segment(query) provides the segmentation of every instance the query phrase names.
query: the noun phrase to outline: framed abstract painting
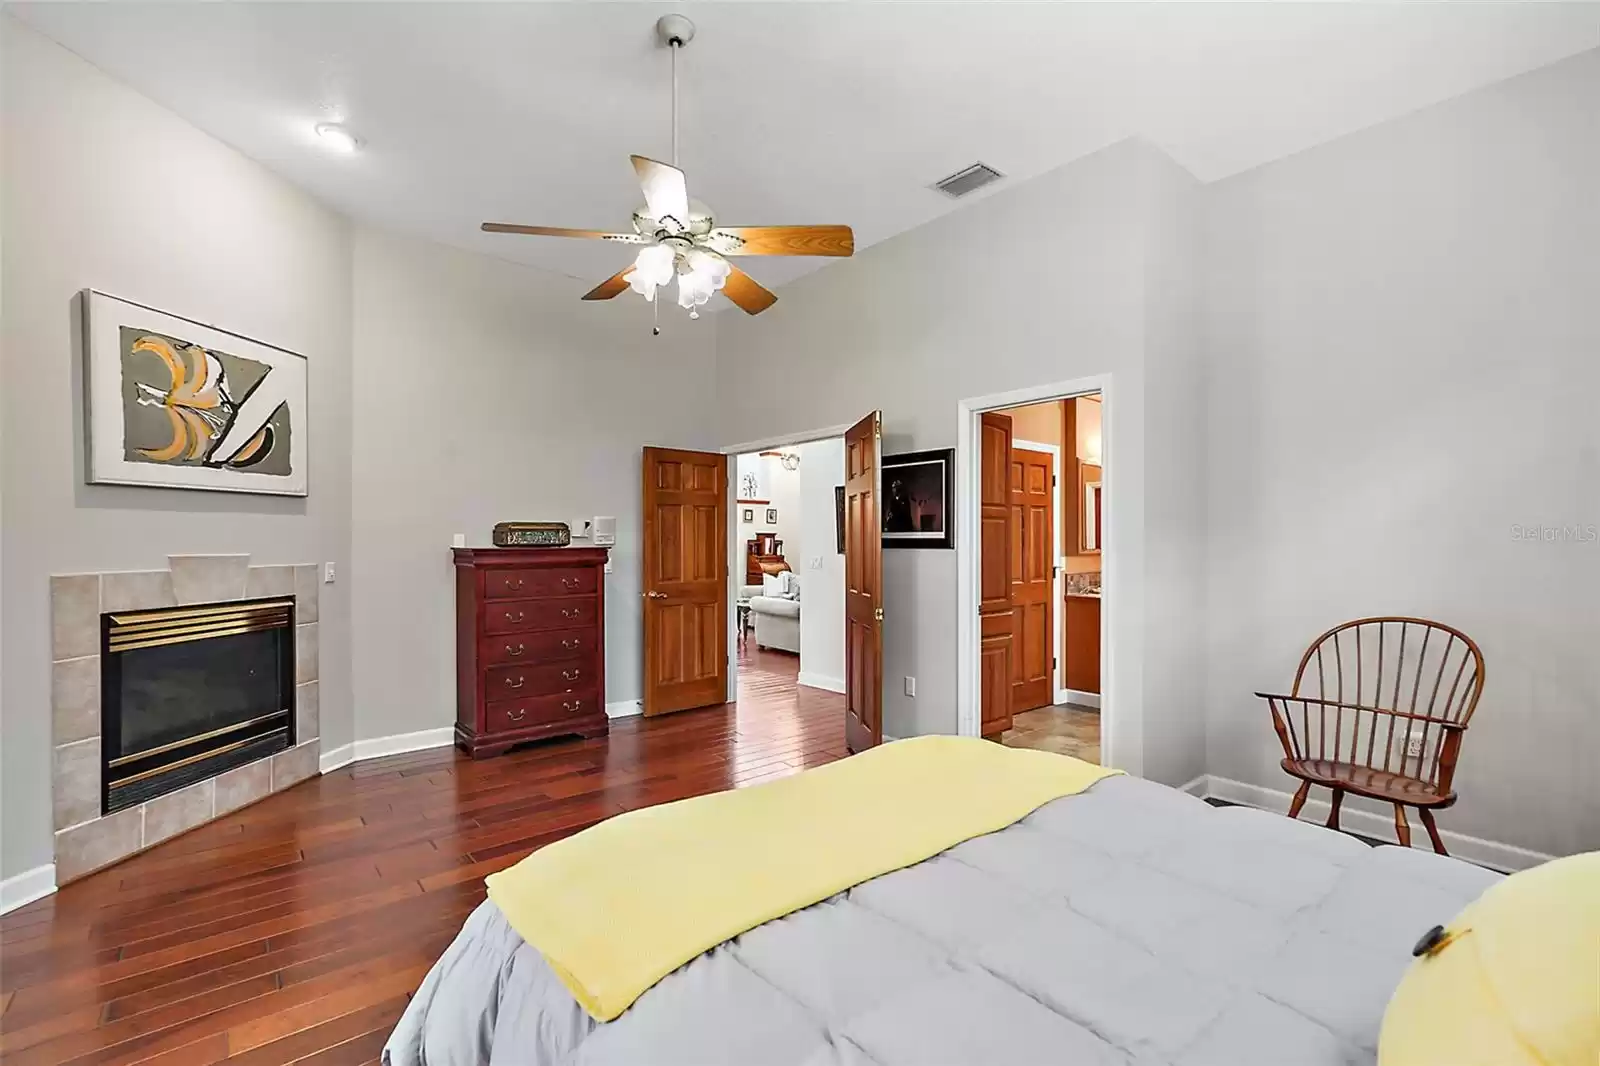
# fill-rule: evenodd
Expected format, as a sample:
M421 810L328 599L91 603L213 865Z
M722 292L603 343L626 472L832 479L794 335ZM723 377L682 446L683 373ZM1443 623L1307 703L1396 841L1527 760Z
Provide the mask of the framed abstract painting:
M308 495L307 362L304 356L213 327L91 290L83 292L86 450L86 481L98 483L296 496Z

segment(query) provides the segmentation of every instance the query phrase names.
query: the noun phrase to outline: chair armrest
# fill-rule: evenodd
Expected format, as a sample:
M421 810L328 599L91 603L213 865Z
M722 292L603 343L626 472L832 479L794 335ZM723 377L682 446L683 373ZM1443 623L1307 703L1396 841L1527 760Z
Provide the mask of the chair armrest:
M1378 708L1345 701L1260 692L1254 694L1270 702L1286 704L1297 703L1317 707L1340 709L1387 716L1423 722L1450 730L1464 731L1466 726L1450 719L1387 708Z
M1414 734L1414 723L1421 723L1422 755L1401 755L1399 772L1406 773L1406 759L1416 759L1416 776L1422 778L1430 729L1438 727L1435 743L1434 764L1444 770L1443 784L1447 788L1465 726L1461 723L1429 715L1314 697L1259 692L1255 695L1267 701L1287 761L1325 760L1375 766L1376 753L1383 753L1382 769L1387 770L1398 723L1407 723L1399 735L1406 738ZM1364 738L1366 751L1364 761L1360 753ZM1387 727L1378 725L1381 719L1388 719Z

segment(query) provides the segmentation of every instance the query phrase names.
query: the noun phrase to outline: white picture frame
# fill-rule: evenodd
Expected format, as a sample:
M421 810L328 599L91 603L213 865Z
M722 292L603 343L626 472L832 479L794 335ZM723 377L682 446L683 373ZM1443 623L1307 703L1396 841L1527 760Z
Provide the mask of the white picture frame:
M84 382L85 480L92 483L305 497L309 493L308 361L303 355L212 326L87 288L82 294ZM236 383L241 376L250 379L247 387ZM196 381L207 383L196 395ZM159 369L151 381L150 367Z

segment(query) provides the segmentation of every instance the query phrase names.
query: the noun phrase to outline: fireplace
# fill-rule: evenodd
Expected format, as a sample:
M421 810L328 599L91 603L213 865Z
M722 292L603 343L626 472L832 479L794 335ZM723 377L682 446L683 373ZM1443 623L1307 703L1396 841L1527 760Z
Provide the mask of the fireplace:
M295 746L295 598L276 597L215 604L103 613L101 627L102 813L108 815Z

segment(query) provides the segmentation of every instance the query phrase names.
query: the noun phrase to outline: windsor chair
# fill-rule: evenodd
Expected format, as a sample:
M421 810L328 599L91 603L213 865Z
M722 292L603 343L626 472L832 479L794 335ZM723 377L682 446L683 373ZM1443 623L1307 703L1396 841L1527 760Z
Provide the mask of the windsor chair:
M1436 853L1447 854L1432 813L1457 801L1452 782L1464 734L1484 686L1484 660L1477 643L1458 630L1438 622L1406 617L1373 617L1346 622L1317 637L1301 659L1290 695L1256 692L1268 703L1284 753L1281 768L1300 781L1288 814L1297 819L1313 784L1333 790L1328 827L1338 830L1343 795L1349 793L1394 804L1397 841L1408 848L1412 839L1404 808L1416 807Z

